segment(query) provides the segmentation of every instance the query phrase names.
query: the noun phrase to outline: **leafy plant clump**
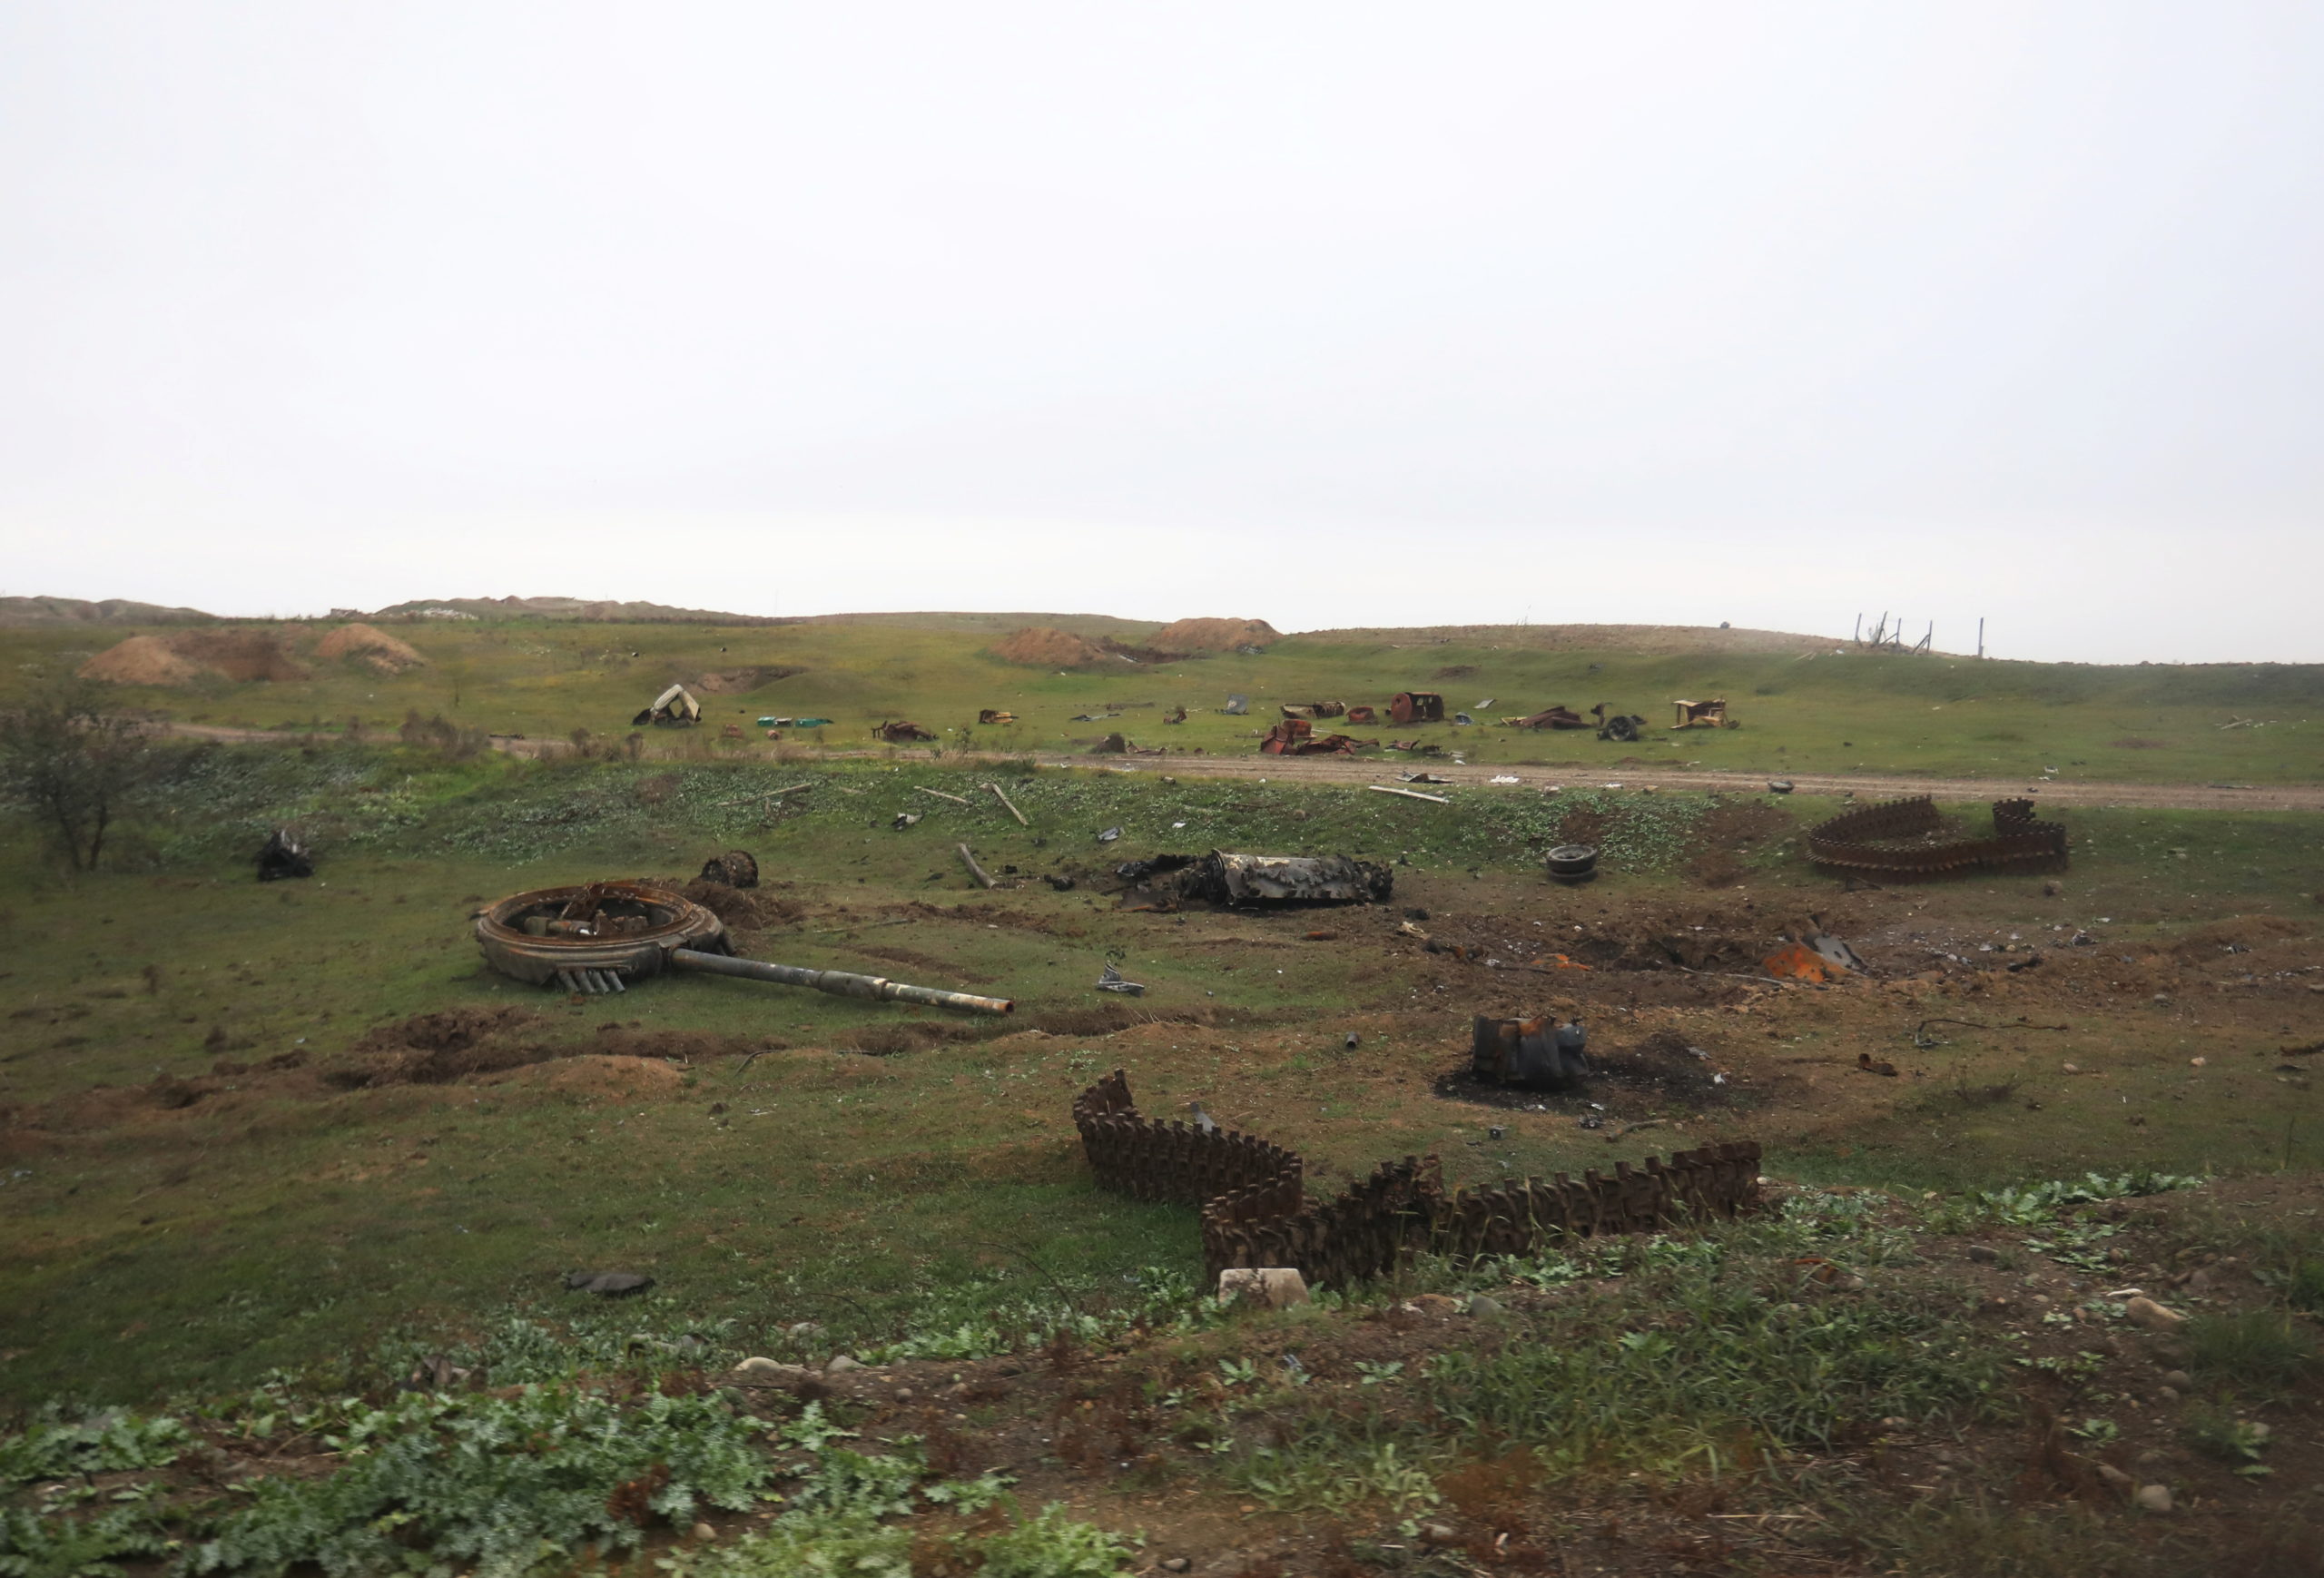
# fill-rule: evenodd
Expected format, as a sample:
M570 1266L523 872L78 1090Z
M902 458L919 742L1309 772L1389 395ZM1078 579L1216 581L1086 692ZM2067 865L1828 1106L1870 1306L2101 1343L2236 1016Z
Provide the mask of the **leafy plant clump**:
M392 1569L510 1578L584 1550L635 1550L649 1514L684 1525L705 1505L741 1512L756 1503L773 1471L752 1443L755 1425L714 1397L648 1396L631 1406L571 1388L527 1386L508 1398L410 1396L384 1410L351 1404L327 1441L346 1452L347 1465L323 1480L269 1479L251 1484L250 1504L222 1520L214 1534L187 1553L186 1573L283 1573L296 1563L313 1562L333 1578Z
M14 1439L0 1440L0 1484L19 1484L35 1480L162 1467L172 1463L192 1435L182 1422L171 1416L148 1416L115 1412L80 1423L36 1425Z

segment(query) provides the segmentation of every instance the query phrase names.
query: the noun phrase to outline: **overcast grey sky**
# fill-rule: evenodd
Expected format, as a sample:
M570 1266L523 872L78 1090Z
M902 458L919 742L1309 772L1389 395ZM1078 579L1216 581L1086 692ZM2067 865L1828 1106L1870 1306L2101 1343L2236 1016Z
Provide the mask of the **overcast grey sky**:
M0 592L136 597L248 614L504 593L628 597L767 614L929 607L1262 616L1282 627L1486 620L1709 622L1846 633L1857 612L1899 611L1962 648L1983 614L2005 656L2324 659L2315 587L2324 581L2324 5L2293 4L1331 5L244 3L12 0L0 30Z

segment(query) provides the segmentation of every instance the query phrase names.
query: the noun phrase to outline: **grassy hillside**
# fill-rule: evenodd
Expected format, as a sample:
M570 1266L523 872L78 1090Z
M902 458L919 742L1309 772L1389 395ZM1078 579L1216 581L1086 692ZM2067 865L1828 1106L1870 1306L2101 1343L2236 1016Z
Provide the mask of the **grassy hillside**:
M1317 698L1380 704L1402 688L1433 688L1482 719L1603 701L1664 725L1673 697L1725 695L1740 728L1685 733L1620 748L1583 735L1531 735L1488 727L1426 731L1482 763L1607 765L1623 758L1766 773L1865 771L2019 779L2048 766L2072 780L2292 784L2324 777L2324 666L2093 666L1832 653L1580 649L1519 644L1526 633L1490 630L1472 636L1356 639L1343 632L1292 636L1265 652L1068 673L1014 667L989 656L993 627L927 627L957 618L975 626L995 616L901 616L743 628L526 622L393 626L428 665L392 678L350 663L315 663L312 680L190 690L124 689L122 701L188 721L261 726L392 727L411 710L493 732L561 737L576 729L621 735L634 713L670 681L761 665L802 671L740 694L704 695L708 724L737 723L765 750L752 722L761 715L832 716L836 722L810 743L860 747L881 718L911 717L946 738L1002 749L1079 751L1116 729L1140 744L1247 754L1277 704ZM0 695L78 664L117 632L23 627L0 631ZM1015 711L1015 726L980 729L970 720L985 706ZM1253 718L1229 718L1217 711L1231 692L1252 697ZM295 646L329 628L284 626ZM1185 725L1159 722L1172 705L1190 709ZM1121 715L1092 724L1072 720L1112 709Z

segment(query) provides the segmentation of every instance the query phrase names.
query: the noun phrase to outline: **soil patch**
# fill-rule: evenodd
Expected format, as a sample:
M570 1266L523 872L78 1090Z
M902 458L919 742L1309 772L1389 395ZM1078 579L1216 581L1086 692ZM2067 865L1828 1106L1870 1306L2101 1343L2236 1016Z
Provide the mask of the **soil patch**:
M694 682L694 688L702 693L714 695L743 695L770 683L804 672L802 668L795 666L771 665L741 667L704 673Z
M491 1083L531 1086L586 1100L620 1102L672 1098L681 1092L684 1075L678 1067L659 1058L593 1054L576 1054L550 1063L519 1068L493 1078Z
M709 910L729 927L743 930L762 930L793 924L805 914L800 904L762 889L738 889L724 884L696 880L684 884L678 890L687 899Z
M1710 1050L1695 1048L1675 1031L1654 1031L1635 1043L1588 1049L1592 1072L1578 1090L1551 1091L1504 1086L1475 1079L1465 1063L1436 1079L1433 1089L1440 1098L1503 1110L1566 1112L1600 1117L1610 1134L1620 1132L1625 1123L1676 1110L1698 1113L1748 1104L1752 1094L1748 1081L1728 1070Z
M560 1056L558 1051L525 1042L525 1033L539 1029L539 1017L529 1011L510 1007L454 1009L419 1015L370 1031L350 1046L345 1058L322 1070L325 1082L342 1089L375 1088L387 1085L446 1083L468 1075L512 1068Z
M1700 847L1688 867L1691 878L1701 885L1722 888L1734 886L1748 873L1742 856L1797 831L1796 818L1777 807L1761 803L1726 803L1716 806L1699 825L1696 836Z
M426 664L425 658L407 643L363 623L351 623L327 633L315 648L319 656L327 659L351 659L378 673L389 676Z

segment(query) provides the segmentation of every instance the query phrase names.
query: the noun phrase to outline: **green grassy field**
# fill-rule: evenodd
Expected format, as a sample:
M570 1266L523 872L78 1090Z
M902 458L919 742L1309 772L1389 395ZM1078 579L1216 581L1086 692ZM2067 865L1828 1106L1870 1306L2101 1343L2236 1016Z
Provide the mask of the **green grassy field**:
M1675 653L1566 648L1548 633L1512 628L1397 641L1326 634L1286 638L1259 656L1219 656L1168 665L1063 674L1008 665L990 656L990 629L923 628L887 619L730 628L526 622L393 625L428 658L428 666L388 678L350 664L315 663L312 680L181 690L123 687L119 700L184 721L253 726L391 729L412 711L492 732L563 738L577 728L615 737L664 685L722 670L779 665L802 670L740 695L704 695L707 725L743 725L754 752L771 752L752 724L758 715L827 715L836 722L799 743L862 749L879 720L909 716L952 743L1000 750L1078 751L1116 729L1142 744L1248 754L1277 704L1322 698L1380 705L1403 688L1433 688L1482 719L1603 701L1664 725L1672 697L1725 695L1740 728L1682 733L1634 746L1604 745L1587 734L1521 734L1489 727L1423 731L1482 763L1578 764L1637 760L1764 773L1856 771L2017 779L2052 766L2067 781L2310 783L2324 775L2324 666L2102 666L1863 654ZM0 632L0 700L131 632L18 627ZM1017 725L979 728L971 720L986 706L1015 711ZM1252 719L1218 712L1230 692L1252 697ZM1159 722L1172 705L1190 709L1182 726ZM1118 707L1122 715L1092 725L1072 719ZM1386 725L1353 731L1386 738Z
M1886 924L1886 894L1847 899L1796 863L1796 827L1829 809L1801 799L1709 890L1696 864L1709 798L1467 791L1442 808L1340 788L1038 770L1004 780L1033 826L1020 829L969 774L940 764L440 761L415 749L332 746L205 748L125 842L118 870L66 879L21 834L7 850L7 1020L0 1023L12 1307L0 1322L0 1393L100 1399L242 1384L269 1368L343 1363L388 1328L452 1329L507 1308L556 1305L559 1272L623 1264L661 1277L683 1321L724 1322L766 1347L801 1319L862 1343L1042 1299L1134 1300L1144 1278L1198 1271L1191 1213L1132 1204L1089 1187L1065 1113L1071 1092L1121 1065L1155 1111L1199 1097L1224 1119L1298 1146L1326 1188L1388 1155L1436 1150L1459 1183L1634 1159L1683 1141L1669 1128L1607 1145L1562 1119L1519 1117L1488 1147L1482 1110L1436 1099L1432 1081L1462 1060L1469 1013L1537 1009L1564 984L1456 972L1395 945L1403 908L1580 928L1673 904L1768 938L1796 914L1856 905L1850 924ZM2307 1000L2226 1028L2092 1001L2067 1038L1964 1037L1871 1106L1843 1079L1832 1108L1769 1060L1783 1102L1679 1119L1694 1139L1749 1131L1799 1171L1957 1186L2137 1161L2183 1169L2272 1167L2284 1135L2253 1100L2304 1101L2250 1061L2309 1010ZM494 894L606 874L687 873L713 849L753 849L783 913L743 936L753 955L1016 997L1014 1021L970 1021L725 981L662 981L617 1000L571 1001L499 980L480 965L468 916ZM2299 943L2324 866L2300 817L2080 812L2070 897L2047 898L2037 878L1934 890L1945 924L1966 936L2105 921L2110 945L2150 962L2189 926L2227 915L2278 915ZM1128 854L1217 846L1348 851L1401 863L1398 905L1330 922L1331 940L1305 942L1312 919L1123 912L1088 880ZM350 1090L331 1071L360 1064L363 1036L419 1013L517 1008L518 1040L638 1059L615 1066L559 1059L476 1080ZM1911 1005L1848 994L1785 1000L1783 1058L1845 1064L1861 1045L1901 1056ZM1536 861L1576 812L1600 818L1610 877L1579 896L1543 888ZM261 887L246 863L266 827L301 824L324 853L316 881ZM2044 1092L2039 1110L1950 1110L1947 1084L2005 1080ZM2182 1092L2185 1038L2233 1036L2234 1080ZM965 882L950 850L966 839L993 871L1079 878L983 893ZM2093 1125L2117 1102L2171 1103L2171 1121L2135 1131ZM1151 989L1126 1011L1091 988L1108 957ZM2054 1076L2057 1059L2098 1054L2124 1064L2105 1089ZM1744 1021L1714 1006L1680 1021L1747 1056ZM1620 1013L1658 1011L1613 974L1590 983ZM304 1069L247 1071L290 1053ZM2316 1135L2288 1157L2315 1166Z

